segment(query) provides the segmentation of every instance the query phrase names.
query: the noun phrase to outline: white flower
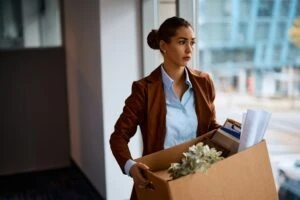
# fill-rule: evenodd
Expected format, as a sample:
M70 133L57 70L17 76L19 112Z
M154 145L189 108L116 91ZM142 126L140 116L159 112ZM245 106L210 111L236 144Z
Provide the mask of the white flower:
M223 152L218 152L213 148L209 148L209 146L205 145L201 142L199 142L199 143L190 147L189 146L188 152L184 152L183 155L183 159L182 157L181 163L171 163L171 165L168 171L173 179L180 178L178 177L184 176L191 173L195 173L196 171L207 172L208 168L214 163L220 160L224 159L224 158L220 156Z

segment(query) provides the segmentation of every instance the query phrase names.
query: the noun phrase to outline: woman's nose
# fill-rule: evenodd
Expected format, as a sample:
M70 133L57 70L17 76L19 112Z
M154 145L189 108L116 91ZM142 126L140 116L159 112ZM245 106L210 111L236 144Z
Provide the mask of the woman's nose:
M189 44L187 44L186 48L186 52L190 53L191 51L192 53L193 47L193 46Z

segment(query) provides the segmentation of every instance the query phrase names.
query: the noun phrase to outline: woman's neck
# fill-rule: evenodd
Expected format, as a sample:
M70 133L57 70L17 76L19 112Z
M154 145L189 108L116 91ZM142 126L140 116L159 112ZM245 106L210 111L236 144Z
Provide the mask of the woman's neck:
M183 66L173 66L169 64L165 63L163 63L164 70L165 70L172 80L174 80L175 84L182 82L185 80L184 74L185 70L184 71L185 67Z
M185 68L183 65L182 67L178 66L166 65L166 63L163 64L164 69L170 77L171 78L172 78L174 82L173 85L173 90L175 94L179 99L181 102L181 99L184 93L187 89L188 87L185 83L185 75L184 77L185 72Z

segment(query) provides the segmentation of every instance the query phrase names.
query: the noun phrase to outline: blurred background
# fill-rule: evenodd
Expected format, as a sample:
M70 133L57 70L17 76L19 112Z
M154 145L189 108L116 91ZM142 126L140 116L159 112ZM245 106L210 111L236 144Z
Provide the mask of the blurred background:
M68 166L74 162L104 199L128 199L131 190L132 180L121 173L109 149L108 140L114 124L122 109L124 100L129 93L131 82L146 75L161 63L160 53L150 50L145 41L146 36L151 29L157 28L166 18L177 15L185 18L193 24L197 39L194 57L190 64L195 68L208 72L213 78L217 93L216 100L217 118L220 123L224 123L227 117L241 121L243 113L250 109L261 109L273 113L265 136L268 146L273 173L280 199L300 199L300 29L300 0L125 0L89 0L85 1L57 0L0 0L0 88L2 92L1 103L0 175L6 175L58 168ZM141 147L139 133L130 144L135 157L140 156ZM120 191L117 195L115 189Z

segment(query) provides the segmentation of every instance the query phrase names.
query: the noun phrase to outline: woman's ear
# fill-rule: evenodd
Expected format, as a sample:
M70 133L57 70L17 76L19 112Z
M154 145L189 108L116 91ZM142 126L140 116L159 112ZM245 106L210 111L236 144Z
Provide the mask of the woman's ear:
M164 53L166 53L166 42L162 40L160 40L159 44L160 50Z

